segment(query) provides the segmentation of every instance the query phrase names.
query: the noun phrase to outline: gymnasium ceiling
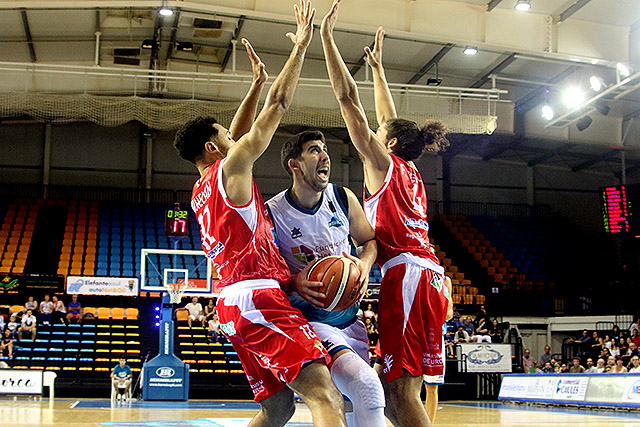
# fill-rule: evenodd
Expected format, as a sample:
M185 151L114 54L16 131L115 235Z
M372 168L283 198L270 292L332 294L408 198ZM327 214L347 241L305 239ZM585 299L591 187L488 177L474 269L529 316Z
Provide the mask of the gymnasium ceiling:
M591 170L620 175L621 153L625 153L629 175L640 169L640 127L635 122L640 116L640 63L640 0L531 0L531 11L521 13L513 8L517 0L343 0L336 35L337 43L357 82L368 78L362 47L371 44L378 24L386 28L384 61L390 83L426 85L428 78L442 78L442 86L491 89L492 85L509 93L501 97L511 102L515 111L513 121L490 136L454 135L450 155L471 154L487 160L500 159L536 164L551 164L576 171ZM290 42L283 34L294 30L291 0L216 0L164 1L175 13L165 18L157 12L162 1L13 0L0 2L0 62L9 62L95 66L113 67L233 74L232 42L244 37L251 41L273 77L290 52ZM571 84L583 87L587 100L597 95L589 90L589 76L599 75L609 87L598 101L577 109L560 121L542 122L539 111L544 102L556 102L560 92ZM327 79L320 40L316 31L302 74L306 78ZM243 52L239 50L234 72L246 74L251 68ZM631 76L617 85L616 64L620 61L631 68ZM318 26L331 1L316 0ZM583 132L576 129L576 121L588 114L594 122ZM144 40L154 40L157 49L140 49ZM477 47L478 54L471 56L462 53L467 46ZM603 104L610 109L606 116L602 114ZM114 49L135 49L123 53Z

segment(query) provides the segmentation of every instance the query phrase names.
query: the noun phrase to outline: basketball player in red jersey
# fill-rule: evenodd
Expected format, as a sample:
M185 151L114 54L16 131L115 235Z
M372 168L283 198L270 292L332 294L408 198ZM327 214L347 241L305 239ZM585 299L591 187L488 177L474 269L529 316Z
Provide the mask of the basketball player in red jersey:
M351 138L364 163L365 193L364 209L368 219L375 231L378 244L378 263L382 266L383 277L379 299L379 357L376 366L385 389L386 403L385 415L397 426L430 426L429 419L420 399L420 392L423 375L441 375L443 370L442 353L442 330L448 303L448 293L444 284L444 272L429 245L426 209L426 192L420 175L413 162L425 151L439 151L448 145L443 126L439 123L432 123L421 128L414 122L398 119L381 64L382 32L378 32L373 53L366 48L367 58L373 69L376 107L380 127L377 133L371 132L359 97L357 87L338 51L333 36L340 0L334 0L332 7L322 22L321 34L329 76Z
M191 203L200 225L203 249L216 268L222 288L217 305L221 328L237 352L257 401L261 404L261 409L248 426L283 426L295 412L293 390L299 394L311 410L315 426L345 426L342 398L332 381L326 365L329 357L316 334L297 309L292 308L280 284L290 281L289 271L273 240L272 226L263 201L252 176L253 164L266 149L293 97L306 51L312 37L314 12L309 1L302 0L296 7L297 32L288 34L294 44L291 54L269 91L263 108L251 127L245 126L253 121L261 88L252 89L236 114L230 132L211 118L199 118L189 123L177 133L174 144L182 157L194 163L202 176L194 186ZM263 66L245 41L254 69L254 78L264 73Z

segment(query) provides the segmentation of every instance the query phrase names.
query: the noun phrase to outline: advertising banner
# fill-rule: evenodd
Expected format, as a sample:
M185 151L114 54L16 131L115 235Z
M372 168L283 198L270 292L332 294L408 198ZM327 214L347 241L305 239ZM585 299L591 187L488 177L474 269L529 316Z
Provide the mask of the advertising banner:
M7 394L11 395L20 394L24 394L35 395L42 394L43 384L43 370L22 370L0 369L0 394Z
M464 373L465 369L462 360L462 355L466 355L466 372L473 373L507 373L512 372L511 349L511 344L490 344L484 343L480 344L468 343L464 343L457 346L458 358L461 362L460 371Z
M138 278L93 277L67 276L67 286L66 290L67 294L98 295L131 296L138 296Z
M41 274L27 274L5 273L0 273L0 294L8 292L15 293L27 293L34 292L39 294L50 293L48 294L61 293L64 291L64 276Z

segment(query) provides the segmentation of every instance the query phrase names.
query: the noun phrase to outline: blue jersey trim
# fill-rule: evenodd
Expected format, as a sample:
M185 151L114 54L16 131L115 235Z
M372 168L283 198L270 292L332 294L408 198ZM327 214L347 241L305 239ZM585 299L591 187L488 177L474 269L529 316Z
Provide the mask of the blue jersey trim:
M346 349L347 350L351 350L351 348L345 345L339 345L328 351L329 355L333 358L338 352Z
M305 214L312 215L316 213L322 205L324 194L324 192L321 193L321 197L319 201L313 209L308 209L298 206L294 201L290 195L291 187L285 191L285 198L288 203L295 209Z
M347 218L349 218L348 208L344 205L341 197L338 190L338 186L336 184L332 184L333 186L334 192L337 202ZM342 190L345 191L346 193L346 190Z

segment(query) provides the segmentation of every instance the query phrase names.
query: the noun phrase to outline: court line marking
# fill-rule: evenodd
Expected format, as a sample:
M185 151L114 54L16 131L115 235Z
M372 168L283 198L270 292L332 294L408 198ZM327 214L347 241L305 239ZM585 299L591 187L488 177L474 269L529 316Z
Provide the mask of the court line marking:
M77 400L70 406L70 409L74 409L80 402L81 401Z

